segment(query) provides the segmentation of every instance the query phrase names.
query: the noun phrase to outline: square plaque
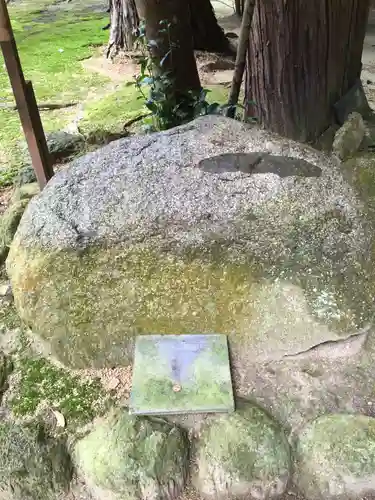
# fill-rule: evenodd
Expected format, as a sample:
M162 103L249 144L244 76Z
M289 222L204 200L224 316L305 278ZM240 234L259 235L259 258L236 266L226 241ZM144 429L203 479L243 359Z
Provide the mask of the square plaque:
M234 410L234 403L229 361L227 339L225 335L207 335L196 334L192 335L161 335L139 336L136 341L132 388L130 403L130 412L139 415L218 412L229 412Z

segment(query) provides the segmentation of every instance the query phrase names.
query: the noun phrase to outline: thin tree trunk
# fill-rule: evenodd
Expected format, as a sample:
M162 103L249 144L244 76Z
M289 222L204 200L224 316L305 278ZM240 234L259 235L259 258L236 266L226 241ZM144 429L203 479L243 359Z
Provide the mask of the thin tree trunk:
M201 86L193 50L193 44L190 26L190 17L188 3L184 0L144 0L144 10L147 41L155 40L158 44L153 47L153 56L155 59L155 65L158 71L169 74L174 83L174 87L177 92L188 92L192 90L200 90ZM168 23L170 27L166 29Z
M246 57L254 9L256 0L246 0L244 10L239 38L234 72L232 82L228 103L229 107L228 108L227 116L234 118L235 114L236 106L237 105L240 91L246 63Z
M240 17L241 17L243 12L242 7L242 0L235 0L235 13Z
M354 86L360 76L362 51L368 15L370 0L267 0L260 0L256 7L249 42L249 63L246 90L246 98L255 102L254 107L247 110L248 117L254 113L260 124L271 130L293 139L309 142L315 140L332 123L334 115L333 105Z
M135 33L139 26L139 18L135 2L135 0L110 0L110 32L109 41L107 49L107 57L116 55L119 50L132 51L135 37Z
M159 123L159 128L168 128L186 122L193 118L195 101L193 97L201 92L201 86L194 55L192 34L191 33L189 4L184 0L143 0L143 10L145 18L146 37L151 48L153 58L154 74L158 76L161 91L165 96L164 102L166 107L166 114Z
M191 16L191 27L193 35L194 45L194 49L211 52L226 53L231 53L231 46L222 29L218 23L210 0L188 0Z

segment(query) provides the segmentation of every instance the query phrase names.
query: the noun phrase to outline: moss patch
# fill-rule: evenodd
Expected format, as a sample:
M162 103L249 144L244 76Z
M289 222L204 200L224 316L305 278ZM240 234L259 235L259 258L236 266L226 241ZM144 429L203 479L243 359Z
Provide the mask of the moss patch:
M242 407L235 414L223 417L206 428L201 437L201 446L212 460L229 470L233 474L238 475L244 479L257 477L267 473L276 474L282 474L288 472L290 464L290 453L286 438L276 423L262 410L255 406L248 405ZM257 453L260 446L262 453Z
M15 365L15 374L19 380L10 398L9 405L15 415L22 416L33 414L41 402L46 402L48 406L61 412L66 419L68 426L89 421L106 410L109 402L103 391L99 381L83 381L77 376L72 376L66 371L56 367L43 358L32 359L28 358L21 358Z
M223 261L209 263L199 260L192 261L165 254L160 255L142 246L129 250L119 248L105 249L94 249L81 254L65 251L52 253L22 248L16 243L12 247L8 268L12 281L16 304L21 316L38 333L51 342L56 355L67 363L79 367L98 365L123 364L129 353L130 341L136 333L219 333L244 335L253 305L249 302L255 277L251 265L237 265Z
M1 217L0 224L0 264L4 263L4 262L9 251L9 248L22 216L28 203L29 199L23 199L13 203L9 206L5 212Z
M128 83L125 83L114 91L108 93L103 97L90 101L85 107L83 117L79 124L81 132L86 135L95 130L99 127L108 130L121 131L126 122L139 115L149 113L148 109L144 106L144 100L139 98L139 94L136 88ZM228 90L220 86L211 86L207 98L209 102L217 102L222 105L227 102ZM137 123L138 127L142 126L143 121ZM146 118L145 123L150 122Z

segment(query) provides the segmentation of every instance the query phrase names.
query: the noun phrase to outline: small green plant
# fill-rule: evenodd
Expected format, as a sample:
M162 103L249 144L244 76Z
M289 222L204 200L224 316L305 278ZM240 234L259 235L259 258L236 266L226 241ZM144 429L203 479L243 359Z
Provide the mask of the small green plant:
M167 37L168 43L168 50L160 60L154 56L154 50L158 48L158 40L146 40L145 24L141 24L136 35L136 46L140 53L139 57L140 71L135 77L135 81L129 85L135 85L139 93L138 99L144 100L145 105L150 111L150 115L146 121L146 127L148 131L165 130L185 123L199 116L210 114L222 114L229 106L216 103L209 103L207 97L210 90L203 88L199 91L190 91L178 96L174 90L174 80L171 71L163 69L169 58L173 66L173 51L177 48L171 38L171 24L163 19L160 23L160 34Z

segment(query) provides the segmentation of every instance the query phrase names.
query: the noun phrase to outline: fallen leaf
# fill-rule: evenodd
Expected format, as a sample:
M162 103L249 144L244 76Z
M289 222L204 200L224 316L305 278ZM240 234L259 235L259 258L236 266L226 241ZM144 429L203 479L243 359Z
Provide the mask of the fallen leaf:
M56 426L58 427L65 428L66 424L65 418L63 414L55 410L52 410L56 420Z
M117 388L120 383L120 381L117 377L113 377L108 381L107 386L108 390L113 390Z

